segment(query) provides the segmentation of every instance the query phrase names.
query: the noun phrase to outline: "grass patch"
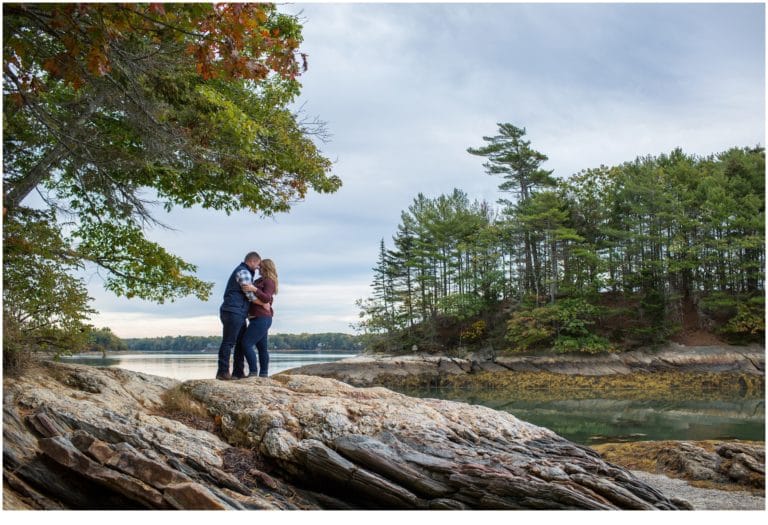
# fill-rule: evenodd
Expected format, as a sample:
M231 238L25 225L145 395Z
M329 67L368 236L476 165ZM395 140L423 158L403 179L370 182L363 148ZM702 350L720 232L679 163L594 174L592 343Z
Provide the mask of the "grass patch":
M215 433L217 429L214 418L209 413L205 406L197 401L187 392L183 389L183 385L178 385L165 391L161 396L163 404L159 415L176 420L190 427Z

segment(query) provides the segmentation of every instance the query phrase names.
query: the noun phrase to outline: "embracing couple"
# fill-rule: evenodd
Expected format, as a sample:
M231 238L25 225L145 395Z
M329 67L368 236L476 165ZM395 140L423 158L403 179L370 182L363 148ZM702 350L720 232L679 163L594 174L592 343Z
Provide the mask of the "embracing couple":
M218 355L217 379L226 380L246 377L244 366L246 360L248 365L248 377L256 376L267 377L269 361L268 342L268 331L272 323L273 312L272 308L273 296L277 294L278 278L274 263L269 259L262 260L257 252L249 252L242 263L235 268L228 280L224 294L224 299L220 309L220 316L223 326L223 338ZM234 348L233 370L230 374L229 367L230 357ZM254 280L255 271L259 269L260 277ZM258 349L258 363L254 348Z

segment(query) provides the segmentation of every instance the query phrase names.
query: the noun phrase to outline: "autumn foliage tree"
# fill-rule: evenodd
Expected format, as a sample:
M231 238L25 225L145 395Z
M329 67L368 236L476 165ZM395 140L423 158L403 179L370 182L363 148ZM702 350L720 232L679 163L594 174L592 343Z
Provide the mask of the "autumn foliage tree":
M72 344L64 335L83 330L88 298L73 277L57 272L57 278L72 290L66 323L48 315L59 308L51 301L30 312L23 305L35 267L76 268L91 262L106 270L105 287L120 295L163 302L191 294L205 300L213 286L194 277L195 267L144 237L145 228L159 224L152 215L153 207L196 206L229 212L245 210L266 215L287 211L310 191L334 192L341 184L313 140L323 130L317 124L304 124L287 107L300 92L299 76L307 68L306 55L300 52L301 26L295 17L280 13L273 4L116 4L3 4L4 152L4 312L8 333L19 334L4 345L4 354L36 346L44 337L30 319L47 320L45 339L55 346L57 329L64 347ZM39 229L47 230L41 241L32 234Z

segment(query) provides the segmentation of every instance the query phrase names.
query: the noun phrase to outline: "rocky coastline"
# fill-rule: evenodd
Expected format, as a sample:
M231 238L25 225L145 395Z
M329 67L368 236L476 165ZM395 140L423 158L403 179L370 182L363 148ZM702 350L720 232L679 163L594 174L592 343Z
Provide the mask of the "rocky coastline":
M489 408L444 400L412 398L381 387L362 388L318 375L296 374L296 370L266 379L254 378L238 381L195 380L185 382L122 370L58 363L42 363L18 378L4 377L4 509L683 509L702 508L656 487L657 482L615 459L569 441L550 431ZM735 472L750 483L744 489L764 488L764 444L719 444L727 459L708 453L706 459L722 472ZM461 368L467 364L412 358L403 360L442 374L446 366ZM749 355L746 363L716 365L745 367L740 372L760 377L761 356ZM454 377L482 376L470 360L468 369ZM763 498L726 508L754 508ZM396 359L374 358L390 367Z
M334 362L308 365L287 371L292 374L306 374L332 378L358 387L381 386L392 388L440 387L470 388L475 387L520 387L529 392L546 388L551 384L564 391L610 384L618 387L648 389L652 382L657 384L667 382L676 387L685 386L692 377L694 384L708 383L717 388L728 386L737 389L762 389L765 366L765 349L761 346L715 346L697 347L672 344L659 350L644 349L617 354L589 355L542 355L500 356L486 351L463 357L416 354L397 356L364 354ZM680 381L681 376L686 376L686 381Z
M602 460L597 453L505 413L462 403L414 399L383 388L357 388L326 378L292 375L224 382L213 380L177 381L116 369L101 369L80 365L49 363L18 378L4 378L4 504L6 508L51 509L397 509L687 509L688 503L667 497L623 468ZM168 392L187 401L186 413L200 424L186 424L166 416Z

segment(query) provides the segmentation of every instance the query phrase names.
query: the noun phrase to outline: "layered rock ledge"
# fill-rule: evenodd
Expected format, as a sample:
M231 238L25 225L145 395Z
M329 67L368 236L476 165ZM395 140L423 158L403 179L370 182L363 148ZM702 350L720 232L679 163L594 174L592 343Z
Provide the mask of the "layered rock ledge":
M760 377L765 373L765 348L759 346L737 347L733 346L689 347L672 344L658 351L639 350L616 354L590 355L503 356L481 355L464 358L424 355L385 356L375 355L362 355L329 363L308 365L285 372L292 374L307 374L333 378L355 386L421 387L451 386L471 386L473 382L483 386L492 386L492 375L521 374L556 374L566 376L583 376L597 378L619 377L645 373L726 374Z
M213 433L196 429L158 414L163 406L163 394L180 383L170 379L116 369L100 369L87 366L50 363L17 379L4 378L3 401L3 479L4 509L265 509L317 508L318 503L284 497L279 487L269 491L254 489L224 470L224 461L232 447Z
M76 365L50 364L20 379L4 380L4 498L6 508L124 508L229 509L293 508L458 509L668 509L691 508L686 502L670 499L626 470L603 460L595 451L572 443L550 431L488 408L447 401L414 399L382 388L359 389L330 379L298 375L225 382L205 380L182 383L138 373ZM185 393L193 404L207 408L209 421L216 423L216 433L194 428L160 415L164 396L170 389ZM253 454L251 467L245 472L230 468L232 458Z

